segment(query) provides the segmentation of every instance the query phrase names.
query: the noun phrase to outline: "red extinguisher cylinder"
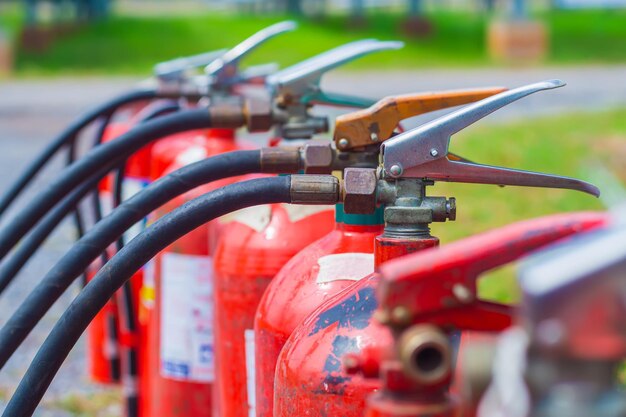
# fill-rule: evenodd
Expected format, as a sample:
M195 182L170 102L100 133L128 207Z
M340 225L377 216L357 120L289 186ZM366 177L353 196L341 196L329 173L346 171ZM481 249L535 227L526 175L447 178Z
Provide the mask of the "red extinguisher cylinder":
M222 417L245 417L254 416L256 402L254 384L255 359L254 318L258 305L265 290L277 273L292 257L306 246L330 232L334 226L333 212L326 207L312 206L294 206L275 204L240 211L223 226L214 258L215 274L216 358L216 377L218 404Z
M346 417L363 417L367 397L380 387L380 381L346 373L343 363L345 357L363 357L362 352L384 351L393 341L388 328L373 320L374 313L378 306L375 293L380 277L374 273L353 284L325 302L302 322L292 334L279 355L275 374L274 417L289 417L295 415L306 415L310 417L322 417L330 415L340 415ZM440 243L437 238L430 236L419 238L404 238L390 237L383 234L375 239L375 268L387 260L436 246Z
M145 332L140 369L142 394L140 413L141 417L171 416L190 417L210 417L213 413L213 383L215 377L213 307L212 248L209 244L211 225L205 225L182 237L157 255L149 265L141 292L140 322ZM217 154L242 149L235 140L234 130L221 130L196 131L184 136L178 135L169 142L160 144L153 154L153 175L165 175L186 165ZM156 218L207 192L236 181L232 178L199 187L173 200L153 214ZM169 168L162 168L169 163Z
M257 400L256 415L272 417L273 413L274 380L276 364L280 352L291 334L301 322L322 303L358 280L374 272L374 240L383 230L383 207L370 215L357 215L344 213L342 204L337 204L335 211L335 226L333 231L305 248L290 260L280 271L268 287L259 305L255 319L256 396Z

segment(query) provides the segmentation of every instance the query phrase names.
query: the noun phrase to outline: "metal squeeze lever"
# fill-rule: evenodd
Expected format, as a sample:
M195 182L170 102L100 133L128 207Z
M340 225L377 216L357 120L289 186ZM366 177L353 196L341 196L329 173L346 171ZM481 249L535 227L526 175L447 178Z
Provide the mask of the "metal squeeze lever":
M250 53L264 43L273 38L281 34L295 30L298 25L292 21L285 21L270 26L256 33L217 58L208 63L205 69L205 73L210 77L210 83L213 85L218 85L222 88L229 88L235 84L248 81L253 78L263 78L276 71L277 65L262 65L250 68L246 71L242 72L239 71L239 64L242 58Z
M372 39L367 39L349 43L330 50L303 61L267 77L266 84L273 97L273 109L274 117L278 118L281 124L276 135L288 139L309 138L315 134L328 131L328 120L324 117L316 117L309 114L309 108L315 104L356 107L367 107L374 104L374 100L326 92L322 91L320 84L322 76L330 70L365 55L375 52L401 48L403 43L394 41L384 42Z
M337 67L374 52L399 49L404 46L403 42L393 41L380 41L373 39L366 39L349 43L320 54L278 72L268 77L267 83L275 92L275 96L283 102L290 102L295 100L303 104L324 104L354 107L367 107L374 104L374 100L355 97L325 92L320 87L321 78L327 72Z
M299 148L293 148L289 164L294 173L302 170L306 173L330 173L335 170L342 170L349 167L377 167L379 162L378 148L380 143L390 138L394 129L402 119L447 107L475 101L498 93L506 89L499 87L479 89L422 93L389 97L383 99L367 109L343 115L336 119L335 130L335 143L341 150L333 149L329 141L321 140L311 140ZM284 147L263 149L262 154L268 165L278 162L279 155L288 152ZM373 141L370 133L374 129L378 130L377 140ZM349 145L342 146L344 140L349 141Z
M610 229L568 243L537 255L524 263L521 269L519 282L523 293L523 321L530 333L533 348L549 356L567 357L593 361L600 360L612 360L619 361L626 356L626 327L624 323L626 288L626 226L613 225Z
M451 91L419 93L394 96L384 98L368 108L336 117L335 126L334 141L338 150L346 151L378 144L391 138L396 128L401 121L422 114L446 108L474 102L502 92L507 88L495 87L490 88L457 90Z
M600 192L598 188L586 182L566 177L478 164L454 157L449 159L449 144L451 136L493 112L519 99L536 92L561 87L565 85L561 80L551 80L528 85L501 93L465 107L407 132L400 134L382 145L384 174L391 178L418 178L439 181L539 187L572 189L599 196Z
M231 49L223 49L175 59L157 64L154 68L154 73L157 79L164 83L181 82L185 81L189 71L205 66L205 72L210 78L210 90L227 89L238 83L247 82L253 79L263 78L277 70L277 64L266 64L251 67L240 73L238 66L241 59L265 42L278 35L296 29L297 23L290 21L285 21L270 26L256 33Z

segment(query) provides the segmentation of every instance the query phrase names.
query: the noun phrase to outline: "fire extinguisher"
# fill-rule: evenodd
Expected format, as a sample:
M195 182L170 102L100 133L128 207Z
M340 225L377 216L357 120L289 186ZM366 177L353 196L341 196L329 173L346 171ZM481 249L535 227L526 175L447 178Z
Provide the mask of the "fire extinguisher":
M383 212L381 206L372 214L361 215L344 213L343 204L337 204L335 210L335 229L322 238L303 249L287 263L270 283L258 307L255 319L255 327L256 399L256 416L273 416L272 407L275 366L281 349L298 324L326 300L363 277L374 272L374 240L383 230Z
M218 51L161 63L155 67L155 74L162 90L182 91L186 89L197 90L196 80L189 76L189 70L212 63L219 59L219 65L215 66L209 76L213 78L208 94L230 95L238 84L262 77L267 69L260 69L251 68L250 74L239 74L237 66L240 59L262 43L277 35L295 29L293 22L283 22L271 26L253 35L253 40L248 40L229 51ZM194 139L203 137L201 131L174 135L144 147L126 161L123 198L128 198L145 186L150 178L157 179L171 164L174 158L187 148ZM101 382L113 382L119 380L119 347L115 340L120 330L115 300L112 300L97 318L89 329L90 370L95 379ZM109 124L104 136L104 141L114 139L137 123L142 117L142 113L149 113L151 105L158 105L158 101L157 103L134 107L130 118L126 121ZM108 212L112 206L113 179L111 175L99 185L104 213ZM143 310L139 297L143 270L132 279L134 298L139 311ZM145 224L138 224L125 235L128 241L137 234ZM139 333L145 330L145 320L138 320ZM93 275L99 268L99 264L94 264L88 275ZM233 134L227 129L221 133L229 137ZM110 341L103 342L108 332ZM139 350L143 350L143 343L139 343ZM212 135L221 136L217 130ZM109 361L106 356L112 356ZM129 342L132 337L127 337Z
M146 417L158 415L199 416L211 416L214 408L212 387L215 377L213 318L213 265L212 258L219 226L213 222L186 235L160 253L147 265L141 295L139 318L140 326L146 329L140 369L141 406L139 415ZM264 79L268 71L276 71L273 65L253 68L241 73L238 66L241 59L263 43L278 35L296 29L294 22L281 22L260 31L214 60L206 69L209 85L208 97L217 100L236 100L245 85ZM251 147L235 141L235 131L231 129L211 129L200 135L183 135L154 145L152 153L152 176L156 179L162 175L199 160L222 153ZM218 181L192 191L170 202L155 213L155 218L206 192L239 180L231 178L224 181Z
M532 93L562 85L558 80L525 86L490 97L434 120L385 142L379 169L347 168L344 172L344 205L346 212L359 213L373 211L377 204L384 204L385 233L376 238L375 264L377 268L386 261L439 245L438 239L430 235L430 223L456 219L456 204L453 198L427 196L425 187L434 184L433 178L454 182L472 182L489 184L550 187L572 189L598 196L598 189L589 184L575 179L523 171L510 170L470 163L460 157L448 153L450 137L460 130L503 106ZM352 285L325 303L303 321L291 335L280 354L276 367L274 401L274 416L281 417L305 414L310 417L337 415L348 417L363 416L367 396L382 385L380 380L364 378L346 371L356 371L374 377L379 371L371 366L392 341L391 329L380 323L411 321L410 308L400 305L392 311L383 311L373 320L378 301L375 293L380 277L374 273ZM471 289L460 287L454 290L458 300L471 299ZM393 385L395 381L390 370L386 383ZM341 359L345 357L352 358L344 367ZM506 325L506 319L496 324Z
M337 213L342 220L330 234L301 252L286 265L270 285L259 307L255 323L256 343L256 386L257 398L261 399L257 405L257 416L271 416L275 364L281 349L289 336L299 323L324 301L349 285L353 281L363 278L374 271L374 238L383 231L382 206L373 215L344 214L342 204ZM408 118L430 111L475 101L503 91L502 87L413 94L385 98L369 108L337 117L335 124L334 141L343 159L354 158L362 166L368 166L366 152L372 152L371 144L374 137L379 144L390 139L402 119ZM308 152L305 160L323 160L324 150L314 143L307 146ZM376 154L374 165L379 160Z
M188 416L211 415L212 407L212 385L214 380L213 287L210 236L211 223L195 230L181 238L157 255L147 268L141 293L142 310L140 320L146 327L142 359L140 364L141 416L148 417L159 415L184 415ZM179 153L174 161L163 175L196 161L221 153L242 149L235 141L235 132L227 129L215 129L187 141L185 150ZM237 177L200 187L173 200L154 213L155 219L201 194L239 180ZM170 158L172 151L153 156L155 165L163 165L161 157ZM173 150L183 144L174 142Z
M355 417L363 414L365 397L380 385L379 381L348 375L343 368L343 357L391 344L391 335L388 329L372 320L377 304L375 292L379 279L376 273L365 276L325 302L299 325L287 341L277 359L274 390L274 416L281 417L305 413L310 416L338 415ZM427 234L422 236L388 237L383 234L375 239L375 269L384 261L436 246L440 240Z
M332 230L334 222L333 211L323 206L291 206L280 204L267 205L239 211L223 226L217 246L214 260L215 302L216 372L218 406L223 416L236 417L254 416L255 393L254 388L254 316L261 297L270 282L287 261L306 246L320 238Z
M226 417L246 417L255 415L254 315L260 299L268 284L289 259L306 246L330 232L334 226L334 218L332 210L311 206L290 207L281 203L244 210L231 217L231 221L223 227L214 258L215 285L216 363L217 402L221 413ZM323 92L319 85L322 77L327 71L354 59L373 52L399 48L403 45L398 42L382 42L374 40L364 40L347 44L280 71L268 78L266 83L272 93L274 106L285 119L278 125L278 136L287 139L307 139L328 129L328 119L310 113L310 109L315 103L335 106L367 107L375 103L370 100Z

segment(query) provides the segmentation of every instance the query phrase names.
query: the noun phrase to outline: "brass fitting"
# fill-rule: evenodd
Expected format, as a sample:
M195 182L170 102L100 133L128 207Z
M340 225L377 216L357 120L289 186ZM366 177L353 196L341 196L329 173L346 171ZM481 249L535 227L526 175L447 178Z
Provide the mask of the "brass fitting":
M334 159L334 152L329 142L316 141L314 140L304 145L302 152L302 157L304 168L304 172L308 174L328 174L332 172Z
M297 174L302 168L302 160L300 147L279 147L261 148L261 171L264 173L293 173Z
M226 100L211 104L208 109L208 110L213 127L218 128L224 128L235 129L244 126L247 122L244 116L244 102L239 97L238 99Z
M375 169L363 168L346 168L344 171L344 189L343 194L344 209L346 213L357 214L366 214L373 213L376 208L377 173Z
M341 187L338 179L331 175L291 175L291 202L295 204L330 205L340 202L341 192Z
M247 99L242 107L242 111L248 131L253 132L265 132L270 130L274 123L272 108L268 100L257 100Z
M402 333L398 341L398 349L399 357L405 373L419 383L426 385L433 385L442 382L451 375L452 370L451 353L451 347L447 336L440 330L434 326L426 324L412 326Z

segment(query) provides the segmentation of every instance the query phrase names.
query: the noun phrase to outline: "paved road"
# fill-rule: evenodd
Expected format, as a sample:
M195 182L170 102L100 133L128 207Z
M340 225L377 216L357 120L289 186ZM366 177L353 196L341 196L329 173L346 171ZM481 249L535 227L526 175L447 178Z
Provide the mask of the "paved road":
M537 94L493 115L484 122L490 122L570 111L598 110L619 106L626 107L626 66L608 67L532 69L520 70L436 70L386 73L382 76L372 73L331 73L325 80L325 87L331 90L374 97L419 91L477 86L502 85L511 87L545 79L560 78L568 82L568 86L559 90ZM138 80L130 78L100 79L73 79L13 81L0 83L0 190L4 189L32 156L56 133L87 108L135 85ZM44 249L38 253L19 277L19 285L12 286L9 292L0 298L0 322L4 322L8 316L47 269L63 252L71 242L73 230L67 222L46 244ZM24 347L0 374L0 387L11 392L38 347L73 295L68 293L55 307L27 341ZM92 393L97 387L86 383L84 375L83 346L81 343L73 353L54 383L48 398L61 397L71 392ZM30 195L45 186L49 178L61 166L58 161L30 190ZM43 409L42 415L65 415L53 407Z

